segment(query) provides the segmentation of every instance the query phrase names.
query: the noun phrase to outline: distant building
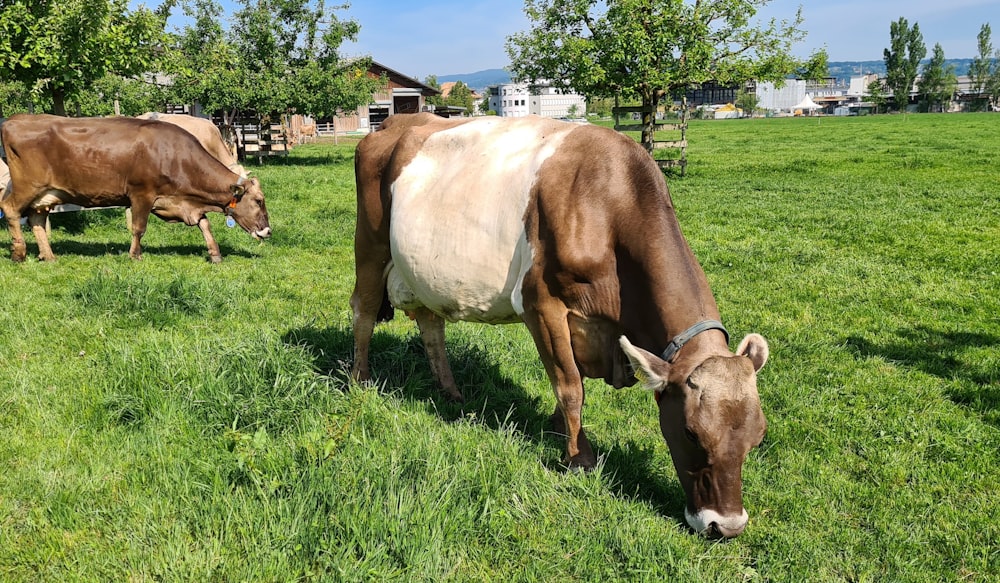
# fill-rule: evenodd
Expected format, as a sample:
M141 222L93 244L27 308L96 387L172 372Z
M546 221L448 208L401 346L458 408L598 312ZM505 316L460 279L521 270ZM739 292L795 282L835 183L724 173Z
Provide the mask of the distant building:
M529 115L538 115L544 117L557 118L570 116L575 111L576 116L584 116L586 109L586 100L582 95L571 93L561 93L559 89L547 84L530 85L526 83L509 83L489 87L489 108L502 117L523 117Z

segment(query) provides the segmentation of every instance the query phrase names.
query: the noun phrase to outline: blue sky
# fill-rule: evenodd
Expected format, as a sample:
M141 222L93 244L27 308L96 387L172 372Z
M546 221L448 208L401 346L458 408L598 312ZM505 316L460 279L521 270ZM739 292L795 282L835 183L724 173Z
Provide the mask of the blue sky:
M504 68L508 63L503 41L512 33L529 29L529 23L523 12L523 2L516 0L487 1L477 0L356 0L345 14L357 20L363 26L357 43L345 48L344 52L370 54L384 65L421 79L430 74L441 75L468 73L490 68ZM760 13L766 17L791 18L799 5L803 5L804 27L810 34L795 50L802 57L825 45L833 61L880 60L888 43L890 23L903 16L912 24L919 23L929 53L935 43L940 43L948 58L972 58L977 52L976 38L982 24L990 21L996 48L1000 46L1000 0L774 0Z
M379 62L402 73L421 79L433 74L439 76L470 73L486 69L505 67L509 62L503 45L507 36L529 28L530 24L523 12L523 2L516 0L351 0L350 9L338 11L339 17L356 19L362 25L358 41L341 47L345 56L370 55ZM890 23L903 16L912 24L919 23L929 53L935 43L941 43L947 58L972 58L977 52L976 37L983 23L991 23L994 47L1000 48L1000 0L772 0L758 16L763 17L791 18L799 5L803 5L804 27L809 34L805 41L795 47L795 52L802 57L825 45L831 61L880 60L889 40ZM227 9L236 3L231 0L220 0ZM146 5L158 5L158 0L145 0ZM328 7L340 2L327 0Z

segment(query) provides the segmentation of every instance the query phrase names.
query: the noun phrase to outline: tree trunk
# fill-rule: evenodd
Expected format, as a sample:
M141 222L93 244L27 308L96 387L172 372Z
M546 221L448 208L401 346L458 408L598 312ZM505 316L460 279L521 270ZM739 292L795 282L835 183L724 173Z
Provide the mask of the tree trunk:
M53 109L53 114L59 116L66 116L65 103L65 96L63 90L58 87L52 87Z
M652 90L651 92L645 93L642 98L643 113L642 114L642 122L643 128L641 136L641 142L644 148L652 155L653 153L653 145L655 138L655 116L657 107L665 92L662 90Z

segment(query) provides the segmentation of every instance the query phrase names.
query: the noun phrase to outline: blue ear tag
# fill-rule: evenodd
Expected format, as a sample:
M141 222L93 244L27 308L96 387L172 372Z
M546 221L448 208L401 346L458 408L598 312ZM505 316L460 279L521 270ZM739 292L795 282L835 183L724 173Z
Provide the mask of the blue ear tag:
M3 218L4 216L4 214L2 210L0 210L0 218Z
M232 216L227 216L226 221L226 226L230 228L231 228L235 227L236 223Z

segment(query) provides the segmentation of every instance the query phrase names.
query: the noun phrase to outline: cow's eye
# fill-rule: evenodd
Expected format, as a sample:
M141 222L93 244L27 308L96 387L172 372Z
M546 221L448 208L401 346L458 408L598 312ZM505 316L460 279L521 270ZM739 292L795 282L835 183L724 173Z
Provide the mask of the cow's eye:
M690 427L685 427L684 432L686 438L693 443L698 444L698 438L694 431Z

